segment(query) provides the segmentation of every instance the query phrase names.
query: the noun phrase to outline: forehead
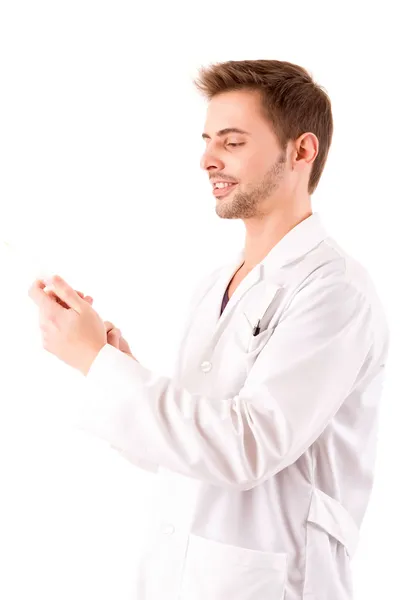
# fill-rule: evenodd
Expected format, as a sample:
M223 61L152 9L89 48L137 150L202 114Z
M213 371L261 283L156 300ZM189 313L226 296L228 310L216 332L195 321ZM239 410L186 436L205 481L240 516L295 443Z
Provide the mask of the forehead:
M268 123L263 115L261 101L259 94L255 91L239 90L221 93L214 97L210 100L207 108L205 124L205 131L208 135L213 136L218 131L225 128L235 127L246 131L252 133L256 131L262 126L268 128Z

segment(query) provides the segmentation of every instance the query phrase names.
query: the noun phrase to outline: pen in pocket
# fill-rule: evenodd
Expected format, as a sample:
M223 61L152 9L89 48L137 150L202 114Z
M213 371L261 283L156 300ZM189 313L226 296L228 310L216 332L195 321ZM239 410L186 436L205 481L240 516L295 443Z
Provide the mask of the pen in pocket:
M258 321L255 327L254 327L252 332L253 336L257 336L260 332L260 320L258 320Z

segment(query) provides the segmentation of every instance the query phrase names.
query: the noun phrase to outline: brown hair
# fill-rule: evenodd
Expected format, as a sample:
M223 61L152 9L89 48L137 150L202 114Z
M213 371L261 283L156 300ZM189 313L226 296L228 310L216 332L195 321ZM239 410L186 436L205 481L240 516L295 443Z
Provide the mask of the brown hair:
M304 133L311 132L315 134L319 141L318 153L312 165L307 191L311 195L315 190L322 174L327 158L333 135L333 122L330 99L323 87L314 82L310 74L302 67L289 62L276 60L244 60L218 63L200 69L198 78L194 82L196 88L210 100L219 93L242 89L260 91L265 115L284 151L289 140L295 140Z

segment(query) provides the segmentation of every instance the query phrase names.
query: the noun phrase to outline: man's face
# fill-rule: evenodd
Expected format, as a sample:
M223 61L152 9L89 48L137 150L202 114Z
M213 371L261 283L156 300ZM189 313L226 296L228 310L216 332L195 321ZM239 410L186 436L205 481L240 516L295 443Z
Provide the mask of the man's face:
M257 92L241 90L226 92L212 98L208 105L206 121L203 137L206 145L201 161L201 167L206 170L211 182L221 180L236 183L231 186L218 189L212 188L217 200L216 211L220 217L230 219L241 219L254 217L269 213L287 194L289 179L287 169L286 152L282 150L268 122L262 112L260 96ZM247 133L232 132L226 131L219 135L219 131L233 128L239 129Z

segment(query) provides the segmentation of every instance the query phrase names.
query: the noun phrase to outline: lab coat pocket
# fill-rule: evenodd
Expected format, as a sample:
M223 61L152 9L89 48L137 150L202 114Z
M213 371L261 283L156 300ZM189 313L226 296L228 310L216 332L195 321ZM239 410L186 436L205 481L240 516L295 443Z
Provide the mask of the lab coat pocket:
M239 349L240 355L246 359L255 358L265 345L273 333L276 326L269 325L269 326L260 331L258 335L254 336L252 330L247 326L242 328L235 332L234 337L235 347Z
M276 326L278 320L277 315L277 311L280 301L281 295L284 290L281 285L270 282L267 282L264 286L263 292L249 298L242 312L242 316L247 326L242 329L246 332L242 334L245 340L245 350L246 358L255 358L270 338ZM259 325L259 333L253 336L253 330Z
M349 513L341 503L318 489L314 489L307 521L306 563L304 587L303 591L304 597L317 598L325 597L329 600L347 600L351 597L343 590L352 590L351 560L356 548L359 535L358 527ZM327 581L331 582L328 596L326 588Z
M339 542L345 549L350 558L353 556L358 542L359 532L358 526L343 505L333 498L318 489L314 489L310 508L308 516L308 524L315 526Z
M249 358L259 353L268 341L274 331L274 327L269 326L266 330L262 331L257 335L255 336L251 334L247 347L247 351L246 353Z
M266 600L284 600L287 577L287 554L253 550L226 544L203 538L190 534L179 600Z

